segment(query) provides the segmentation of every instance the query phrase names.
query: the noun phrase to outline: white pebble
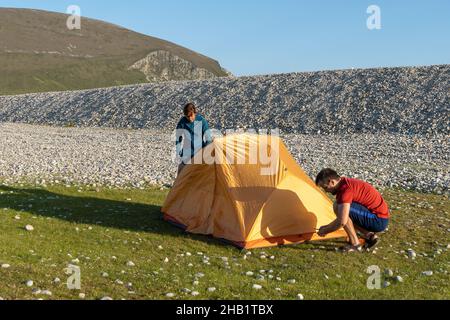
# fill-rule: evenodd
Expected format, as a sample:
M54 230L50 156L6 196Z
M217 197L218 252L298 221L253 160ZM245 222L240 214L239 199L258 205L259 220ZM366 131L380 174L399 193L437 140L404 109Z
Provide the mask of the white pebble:
M408 252L408 257L414 260L415 258L416 260L417 255L415 251L411 249L409 249Z
M40 289L36 288L35 287L32 291L32 292L34 295L38 295L41 294L42 291Z
M385 275L389 277L393 277L394 276L394 272L390 269L386 269L385 271Z

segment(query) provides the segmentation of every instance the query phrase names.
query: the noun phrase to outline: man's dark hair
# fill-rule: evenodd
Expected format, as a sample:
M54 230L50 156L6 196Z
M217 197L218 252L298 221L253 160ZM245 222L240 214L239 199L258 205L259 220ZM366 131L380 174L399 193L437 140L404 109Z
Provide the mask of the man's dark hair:
M188 116L193 113L197 113L197 111L196 107L193 103L189 103L185 105L183 112L185 116Z
M335 170L327 168L328 169L324 169L317 175L316 180L316 185L319 185L320 182L330 179L339 179L340 177L340 176Z

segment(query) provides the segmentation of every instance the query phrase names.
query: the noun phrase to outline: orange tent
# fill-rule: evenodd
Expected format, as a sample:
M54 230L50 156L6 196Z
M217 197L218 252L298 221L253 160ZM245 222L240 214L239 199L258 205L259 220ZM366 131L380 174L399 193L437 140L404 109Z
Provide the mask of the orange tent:
M177 179L163 206L162 211L166 220L179 226L191 233L209 235L225 240L241 248L249 249L298 243L306 241L324 239L317 236L316 232L319 227L331 223L335 218L331 201L300 168L283 143L278 137L246 134L218 138L195 156L198 161L185 167ZM346 234L341 230L327 236L325 239L342 237Z

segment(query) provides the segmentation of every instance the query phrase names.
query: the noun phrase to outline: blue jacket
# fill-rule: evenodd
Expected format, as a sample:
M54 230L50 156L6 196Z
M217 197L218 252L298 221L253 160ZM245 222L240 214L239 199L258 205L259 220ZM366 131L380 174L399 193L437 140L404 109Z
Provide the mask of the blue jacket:
M207 121L199 114L197 114L194 122L191 123L185 116L179 122L177 126L176 142L177 154L183 159L183 163L187 161L191 158L199 151L208 145L213 141L212 137ZM190 155L185 152L190 146Z

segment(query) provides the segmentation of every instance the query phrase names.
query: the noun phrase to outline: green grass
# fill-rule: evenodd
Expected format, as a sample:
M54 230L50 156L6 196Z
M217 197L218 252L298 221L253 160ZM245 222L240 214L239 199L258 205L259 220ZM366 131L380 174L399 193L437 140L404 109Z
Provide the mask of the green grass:
M128 66L139 59L138 55L129 57L95 58L90 59L43 55L21 54L0 54L0 67L4 76L0 78L0 95L8 95L54 91L79 90L86 89L144 83L148 82L143 73L135 70L128 70Z
M243 259L245 253L209 237L186 234L162 220L160 209L167 192L154 188L143 190L121 190L78 188L55 186L44 188L17 186L0 186L0 264L11 264L10 268L0 270L0 297L7 299L78 299L80 292L85 293L87 299L97 299L107 296L117 299L166 299L165 294L171 292L176 294L175 299L295 299L300 292L307 299L450 299L449 270L449 250L450 206L447 196L414 193L397 190L387 190L383 192L392 207L402 209L394 211L390 230L384 235L377 253L342 254L334 250L343 243L338 241L256 250L247 259ZM370 290L366 288L367 268L375 264L383 270L388 268L405 279L401 284L391 280L392 286L379 290ZM81 270L81 291L68 290L64 270L73 259L78 259ZM267 279L261 282L244 274L249 270L256 274L261 270L273 270L273 277L281 277L282 281ZM26 280L34 280L34 287L53 292L52 297L32 294L32 289L25 285ZM399 251L412 248L419 254L426 253L428 257L419 257L413 261ZM201 294L197 298L182 292L184 287ZM204 273L198 285L193 285L195 274ZM199 252L209 257L210 265L204 264ZM23 228L30 223L36 229L30 233ZM434 276L424 277L422 271L433 270ZM228 257L230 269L226 268L221 257ZM263 252L275 259L260 259ZM133 283L133 293L123 285ZM254 283L264 287L257 291L252 288ZM52 283L56 276L62 280L60 284ZM128 261L134 261L135 267L125 266ZM210 286L218 289L212 293L206 291ZM288 284L287 279L296 279L296 284ZM109 273L109 278L102 277L103 272ZM180 256L189 251L193 256ZM442 254L435 254L437 249L442 249ZM123 284L116 284L118 278ZM169 263L163 262L167 256ZM17 214L21 220L14 219Z

